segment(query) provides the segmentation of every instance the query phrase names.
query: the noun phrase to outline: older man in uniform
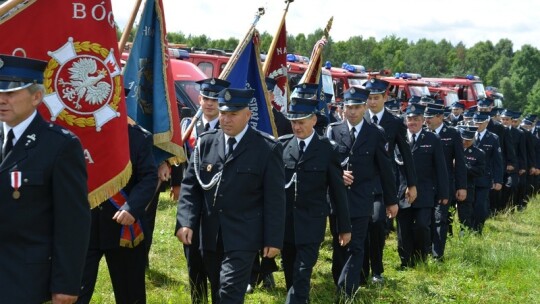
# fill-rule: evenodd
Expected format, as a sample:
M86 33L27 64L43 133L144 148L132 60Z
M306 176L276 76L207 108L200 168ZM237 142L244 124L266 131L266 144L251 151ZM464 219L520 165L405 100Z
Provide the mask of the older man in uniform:
M209 78L197 82L200 86L198 99L202 113L201 119L198 120L190 135L189 146L186 150L189 157L198 137L205 132L219 128L219 123L218 94L224 89L229 87L230 82L217 78ZM207 300L207 275L200 250L199 237L199 225L197 221L193 227L193 235L191 244L184 244L184 252L188 269L191 298L193 304L205 303ZM182 176L177 171L184 169L185 166L172 167L173 175L178 176Z
M47 62L28 58L0 55L0 120L3 124L2 130L2 160L0 167L0 296L2 303L42 303L52 299L53 303L74 303L79 293L90 229L90 210L88 202L87 175L82 146L77 137L69 131L44 120L36 109L44 97L43 75Z
M409 104L406 110L407 134L411 148L417 175L418 196L413 203L403 200L400 204L400 210L397 218L398 226L398 250L402 267L413 267L419 261L426 261L427 256L431 249L431 221L433 209L437 204L447 205L449 197L449 191L447 167L441 141L437 135L422 129L425 108L417 104Z
M293 97L287 116L291 123L294 134L283 136L278 139L284 145L283 159L285 166L287 204L285 228L285 240L282 255L282 260L288 292L286 303L308 303L312 270L318 258L320 245L324 239L326 227L326 219L330 212L330 207L327 201L327 192L334 203L334 215L337 219L337 228L340 246L347 245L351 237L351 227L347 199L347 193L344 185L339 152L330 142L327 138L316 134L314 127L317 122L316 111L318 100Z
M203 252L203 259L211 285L213 303L243 303L254 258L258 250L263 249L264 257L274 257L283 246L285 209L284 169L281 146L270 137L250 127L248 123L252 113L247 107L254 94L254 90L225 89L219 93L220 129L206 132L200 136L181 186L181 193L178 205L176 234L182 243L192 245L193 230L197 228L200 218L200 248Z
M409 201L414 201L417 195L416 178L416 174L410 148L406 139L406 128L402 119L395 116L385 109L384 105L388 97L387 90L389 83L386 81L378 79L371 79L365 85L366 89L370 92L367 104L369 111L366 111L365 117L366 121L378 125L384 129L384 133L388 144L388 154L393 157L398 147L403 163L403 167L405 171L406 185L403 192ZM364 260L364 268L362 282L369 274L371 265L372 281L376 283L383 283L383 253L386 235L386 220L383 206L385 203L382 199L386 197L382 191L381 185L376 186L376 194L374 208L374 213L369 224L369 229L366 246L367 250ZM393 165L396 176L398 171L397 166Z
M374 212L375 195L380 192L384 196L385 216L392 218L396 216L398 207L395 185L395 177L392 170L391 160L387 150L388 146L382 129L376 125L365 121L366 103L370 93L367 89L352 88L344 92L344 115L346 119L341 123L331 125L327 132L329 138L335 140L339 147L344 168L344 181L348 189L347 193L352 227L352 235L351 242L344 250L337 245L336 229L333 229L334 244L333 271L339 270L340 275L337 282L338 288L346 297L352 297L360 286L361 274L363 270L364 249L369 223ZM379 187L383 188L381 192L376 191Z
M452 197L450 203L454 205L454 199L460 202L466 199L467 193L467 174L461 139L459 134L454 128L444 125L443 120L443 106L432 104L428 104L424 114L425 122L429 130L438 135L442 143L447 169L448 176L449 192ZM442 260L444 256L447 235L449 228L449 208L450 204L435 204L432 222L432 254L435 259Z

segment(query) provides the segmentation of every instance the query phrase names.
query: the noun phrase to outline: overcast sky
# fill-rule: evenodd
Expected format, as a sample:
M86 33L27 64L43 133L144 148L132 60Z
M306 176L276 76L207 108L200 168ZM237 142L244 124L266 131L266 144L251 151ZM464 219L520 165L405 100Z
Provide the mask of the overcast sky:
M511 39L516 50L526 43L540 49L540 1L536 0L503 1L499 0L463 0L439 1L415 0L411 1L397 0L370 1L356 0L295 0L290 6L286 21L288 33L294 35L301 33L308 34L325 27L329 19L333 16L334 20L330 35L334 41L345 41L352 36L375 37L378 42L386 36L393 35L413 41L424 38L436 41L447 39L454 45L461 41L468 47L473 46L476 42L490 40L495 44L502 38ZM163 0L167 32L181 32L187 35L206 35L212 39L242 38L252 23L258 7L265 7L266 11L258 23L257 28L261 33L265 31L274 36L285 7L284 0ZM122 30L133 8L135 0L111 0L115 18Z

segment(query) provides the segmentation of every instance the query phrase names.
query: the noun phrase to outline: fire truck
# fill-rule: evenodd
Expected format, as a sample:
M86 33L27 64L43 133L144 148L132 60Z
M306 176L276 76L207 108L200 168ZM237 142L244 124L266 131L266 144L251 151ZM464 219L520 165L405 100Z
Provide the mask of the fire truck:
M456 90L452 88L444 87L441 86L440 83L436 82L428 81L428 88L431 94L434 98L435 99L441 99L444 101L444 105L446 106L450 106L455 102L459 102L459 98Z
M343 96L343 92L349 89L350 87L355 86L360 87L368 79L368 75L363 67L358 65L350 65L346 63L342 64L341 68L332 66L330 61L326 61L325 65L323 70L329 71L332 78L334 88L335 96L335 101L340 102Z
M430 92L426 81L422 80L422 76L420 74L410 73L397 73L392 77L379 77L382 79L390 83L388 90L388 96L397 100L401 102L403 111L406 107L409 99L414 96L429 96Z
M477 104L477 100L482 99L487 97L487 95L483 84L481 80L478 76L468 75L464 77L444 78L423 78L427 81L439 83L441 87L446 87L454 89L457 92L459 100L465 105L465 109Z

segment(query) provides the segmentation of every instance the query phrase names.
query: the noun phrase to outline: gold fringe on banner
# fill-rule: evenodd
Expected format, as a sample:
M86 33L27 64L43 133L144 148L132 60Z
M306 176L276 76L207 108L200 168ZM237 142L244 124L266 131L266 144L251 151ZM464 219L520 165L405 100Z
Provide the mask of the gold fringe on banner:
M93 191L89 193L88 197L90 206L91 210L92 209L98 206L102 203L107 200L112 196L119 192L120 190L126 186L132 174L132 165L130 160L124 169L116 176Z

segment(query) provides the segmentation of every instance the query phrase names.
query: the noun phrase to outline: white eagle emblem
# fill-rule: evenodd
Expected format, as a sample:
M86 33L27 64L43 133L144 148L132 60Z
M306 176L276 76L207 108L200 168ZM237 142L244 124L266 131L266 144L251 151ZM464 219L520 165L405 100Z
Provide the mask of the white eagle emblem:
M105 81L100 81L107 76L107 70L105 69L98 70L96 60L89 58L80 58L79 60L74 62L72 66L68 70L70 74L70 81L66 83L63 79L59 79L58 83L64 87L63 92L63 97L72 102L73 102L76 109L81 109L80 101L84 98L84 101L92 105L101 104L107 99L111 90L111 85Z

